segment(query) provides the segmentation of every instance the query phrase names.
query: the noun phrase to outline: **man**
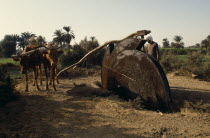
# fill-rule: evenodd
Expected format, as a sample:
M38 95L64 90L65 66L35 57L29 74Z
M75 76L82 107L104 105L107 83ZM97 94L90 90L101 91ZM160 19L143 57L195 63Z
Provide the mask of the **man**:
M148 54L155 58L157 60L161 59L160 58L159 48L157 43L153 41L153 40L152 36L148 36L146 39L149 44L148 47Z

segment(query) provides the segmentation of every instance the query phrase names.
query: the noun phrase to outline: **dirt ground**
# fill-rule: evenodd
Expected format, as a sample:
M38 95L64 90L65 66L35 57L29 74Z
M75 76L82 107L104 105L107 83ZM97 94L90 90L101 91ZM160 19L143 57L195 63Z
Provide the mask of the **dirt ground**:
M121 137L198 137L210 137L210 82L206 82L180 76L175 76L169 73L168 77L172 92L174 102L180 110L173 113L163 113L158 111L142 110L138 110L134 108L131 102L128 102L121 99L116 95L102 96L95 95L94 92L101 91L94 83L96 81L100 81L100 76L84 77L72 79L62 79L57 86L58 91L54 92L51 87L51 91L46 91L42 87L43 91L37 91L34 86L29 85L29 92L24 92L25 83L18 84L16 88L20 93L19 99L13 102L9 103L4 107L0 109L0 137L80 137L104 137L108 138ZM74 82L76 85L85 84L89 87L75 87Z

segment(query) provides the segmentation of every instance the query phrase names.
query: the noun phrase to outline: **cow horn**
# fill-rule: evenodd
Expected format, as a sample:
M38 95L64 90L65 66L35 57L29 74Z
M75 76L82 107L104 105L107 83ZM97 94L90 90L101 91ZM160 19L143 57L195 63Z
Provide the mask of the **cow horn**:
M57 46L59 47L52 45L51 45L47 47L46 46L42 46L42 47L46 47L45 48L50 50L51 49L56 49L54 50L61 48L63 46L61 45Z
M12 55L11 58L20 58L20 55Z
M27 52L20 55L21 56L28 56L28 55L33 53L38 50L36 49L32 50L31 50Z
M56 50L62 47L62 45L61 45L57 47L54 47L56 46L49 48L51 49L55 49Z
M140 30L142 31L138 31L129 35L126 37L120 40L113 40L106 42L102 45L98 47L97 47L94 49L90 51L82 58L76 63L69 66L60 71L57 75L57 77L64 71L65 71L70 68L74 67L74 68L81 63L83 63L81 62L91 54L101 49L111 43L118 43L126 39L131 38L135 36L143 36L148 34L152 31L148 30Z
M44 46L42 46L39 48L43 47L47 49L51 49L50 48L43 45Z
M23 54L20 54L20 56L28 56L30 54L34 53L36 51L42 51L46 49L49 49L49 48L43 45L41 46L40 46L33 50L31 50ZM41 49L44 47L45 49Z
M56 50L61 48L61 46L57 47L53 49L57 49Z

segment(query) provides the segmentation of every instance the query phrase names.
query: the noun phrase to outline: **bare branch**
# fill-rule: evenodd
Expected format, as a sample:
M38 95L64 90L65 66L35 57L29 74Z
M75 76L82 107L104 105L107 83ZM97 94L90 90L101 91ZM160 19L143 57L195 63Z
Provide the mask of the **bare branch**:
M135 36L143 36L148 34L152 31L146 30L141 30L143 31L138 31L129 35L126 37L120 40L113 40L105 42L104 44L98 47L97 47L94 49L90 51L82 58L76 63L69 66L60 71L57 75L57 77L63 72L69 69L70 68L74 68L81 63L83 63L81 62L91 54L101 49L111 43L118 43L126 39L131 38Z

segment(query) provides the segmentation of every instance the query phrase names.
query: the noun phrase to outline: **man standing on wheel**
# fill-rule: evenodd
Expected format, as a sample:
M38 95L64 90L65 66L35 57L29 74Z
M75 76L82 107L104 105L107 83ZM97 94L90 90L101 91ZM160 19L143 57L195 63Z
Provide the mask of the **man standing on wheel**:
M149 44L148 47L148 54L155 58L158 62L160 58L159 48L157 43L153 41L153 40L152 36L148 36L146 39Z

